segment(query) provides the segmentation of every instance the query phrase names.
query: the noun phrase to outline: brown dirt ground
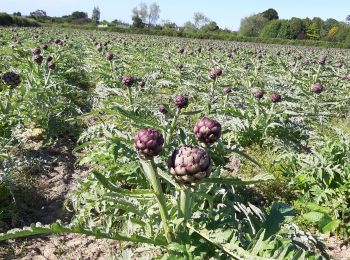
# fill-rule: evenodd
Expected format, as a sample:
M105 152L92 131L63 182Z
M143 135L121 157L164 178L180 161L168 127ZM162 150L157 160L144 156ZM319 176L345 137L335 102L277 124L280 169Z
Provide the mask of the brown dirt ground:
M77 180L86 176L87 172L84 168L74 165L76 159L72 153L73 142L65 141L66 143L47 148L43 148L33 143L32 149L36 156L45 157L45 164L40 167L33 167L31 174L35 179L34 184L35 188L27 195L26 201L30 201L29 206L28 203L17 202L17 207L19 211L21 226L24 226L34 222L40 222L44 224L48 224L60 219L64 222L68 222L71 216L68 212L64 210L64 203L67 196ZM23 239L19 239L0 244L0 259L41 259L111 259L113 255L118 255L120 246L116 241L104 239L95 240L96 238L72 234L60 236L54 235L49 236L31 237Z

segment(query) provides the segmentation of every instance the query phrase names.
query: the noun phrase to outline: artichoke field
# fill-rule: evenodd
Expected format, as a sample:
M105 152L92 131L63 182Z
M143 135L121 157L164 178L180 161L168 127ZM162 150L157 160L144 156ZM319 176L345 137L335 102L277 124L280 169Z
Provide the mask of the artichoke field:
M321 233L336 234L345 239L350 234L350 164L349 123L350 51L341 49L321 49L314 47L285 46L123 34L109 32L43 28L26 29L16 28L1 28L0 35L1 110L0 117L0 196L6 192L6 204L0 199L0 224L10 220L1 217L12 202L11 212L15 210L16 191L16 175L20 168L21 155L14 147L26 147L28 141L20 137L29 129L40 129L40 137L35 141L47 146L68 135L75 142L76 164L87 166L89 175L79 180L66 202L67 208L74 213L69 222L58 221L49 225L36 224L20 229L0 229L0 241L33 235L48 234L77 233L123 241L120 248L133 254L142 247L160 252L155 258L175 259L327 259L326 242L319 237Z

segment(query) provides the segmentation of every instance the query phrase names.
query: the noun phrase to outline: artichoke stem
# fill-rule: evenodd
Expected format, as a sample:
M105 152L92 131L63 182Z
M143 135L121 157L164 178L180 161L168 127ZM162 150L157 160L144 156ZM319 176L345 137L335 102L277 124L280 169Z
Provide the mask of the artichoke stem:
M128 87L128 94L129 102L130 106L133 106L133 102L132 93L131 87Z
M166 238L169 243L173 241L173 235L169 227L168 223L170 218L167 209L166 203L166 199L162 190L158 175L156 166L153 159L149 160L141 160L141 164L143 168L145 175L147 179L150 183L153 189L159 205L160 214L162 221L163 228L165 232Z
M45 85L44 86L46 87L49 81L51 74L51 69L49 69L48 74L45 81Z
M177 121L179 117L181 108L177 108L176 113L174 117L169 130L167 134L166 133L165 144L165 148L168 145L171 140L172 136L173 133L176 127Z
M191 195L191 191L189 187L185 187L187 188L181 189L180 194L180 217L183 217L185 221L184 220L185 226L187 222L191 217L191 204L192 200Z

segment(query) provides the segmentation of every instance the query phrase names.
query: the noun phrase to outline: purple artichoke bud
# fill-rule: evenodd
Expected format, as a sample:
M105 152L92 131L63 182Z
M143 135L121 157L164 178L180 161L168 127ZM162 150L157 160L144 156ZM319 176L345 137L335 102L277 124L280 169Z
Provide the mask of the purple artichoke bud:
M49 49L48 48L48 46L49 45L45 44L41 47L45 50Z
M48 63L48 68L51 70L55 69L56 66L55 63L51 62Z
M335 65L337 68L340 68L344 66L344 62L342 61L337 62Z
M221 125L215 120L206 117L197 122L194 128L194 133L198 142L200 143L211 144L215 142L220 138L221 134Z
M147 159L152 159L153 157L158 155L162 150L164 139L161 133L158 131L154 129L150 128L144 128L139 131L136 135L134 141L134 145L139 154L143 157Z
M127 86L130 87L133 85L134 81L133 77L129 76L124 76L122 80L122 83Z
M278 103L282 101L282 99L281 95L277 93L273 93L270 97L271 101L274 103Z
M43 56L39 54L36 55L35 56L34 54L33 59L36 63L41 64L43 60Z
M181 54L184 53L185 49L183 48L179 48L178 52Z
M312 85L311 88L311 92L316 93L314 94L319 94L323 91L323 87L320 83L316 83Z
M226 87L222 90L225 91L223 92L227 94L232 92L232 88L230 87Z
M109 53L106 54L106 59L109 61L113 60L114 56L114 54L109 52Z
M264 94L265 93L261 90L257 90L255 93L255 97L258 99L259 99L263 98Z
M209 75L209 76L211 79L215 79L220 76L222 75L222 69L220 68L216 68L212 69Z
M141 88L145 87L146 83L145 80L143 80L140 82L140 86Z
M186 108L188 105L188 98L187 96L179 95L175 97L175 103L176 107L180 108L178 109Z
M319 64L321 65L325 65L326 61L326 56L321 56L319 59Z
M41 50L38 46L36 49L35 47L32 51L33 55L37 55L41 54Z
M48 62L49 62L53 60L53 57L49 55L49 57L48 55L46 59L47 61Z
M17 74L13 72L6 72L2 77L3 82L8 85L12 88L13 88L19 85L21 81L20 76Z
M209 176L211 172L212 166L212 162L207 152L203 149L196 146L182 146L174 151L169 159L169 165L170 173L175 177L178 182L182 184L189 185Z
M166 107L162 104L160 104L159 107L159 112L163 113L164 114L168 113L167 112Z
M99 44L96 46L96 50L99 52L101 52L103 48L101 44Z

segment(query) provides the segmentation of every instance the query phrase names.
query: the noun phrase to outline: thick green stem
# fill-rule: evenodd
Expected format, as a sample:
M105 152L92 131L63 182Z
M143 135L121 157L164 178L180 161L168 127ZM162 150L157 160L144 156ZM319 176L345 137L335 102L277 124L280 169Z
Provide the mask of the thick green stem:
M132 93L131 87L128 87L128 94L129 102L130 106L133 106L133 102Z
M45 85L44 86L46 87L49 81L51 74L51 69L49 69L48 74L45 81Z
M212 82L210 91L209 96L210 94L208 101L207 108L208 116L211 112L211 106L214 100L215 88L217 81L217 79L215 79L214 82Z
M146 177L150 183L153 189L157 199L157 201L159 205L160 214L162 221L163 228L165 232L166 238L169 243L173 241L173 235L169 227L168 223L170 218L167 209L166 203L166 199L162 190L158 175L156 166L153 160L154 159L150 160L141 160L141 164L143 168Z
M180 217L183 217L185 221L184 221L186 226L187 221L191 218L191 202L192 200L191 195L191 191L189 187L185 187L187 188L181 189L180 194L180 208L179 206L180 212Z
M224 107L225 109L228 101L229 96L227 93L224 100Z
M177 121L179 117L181 109L177 108L176 113L174 117L170 127L167 133L166 132L165 145L166 147L170 142L174 131L176 127Z

